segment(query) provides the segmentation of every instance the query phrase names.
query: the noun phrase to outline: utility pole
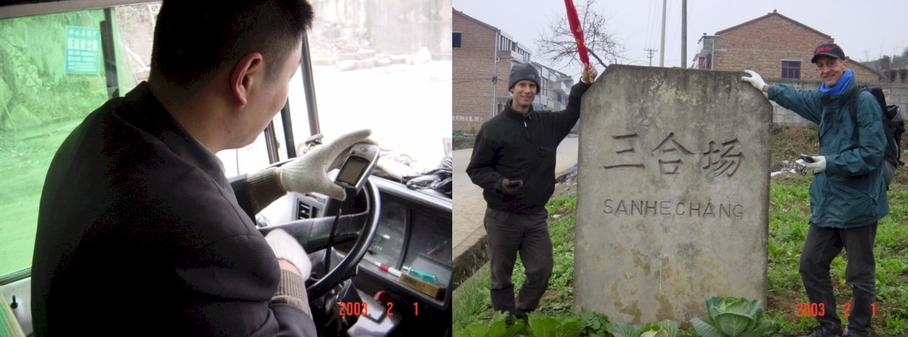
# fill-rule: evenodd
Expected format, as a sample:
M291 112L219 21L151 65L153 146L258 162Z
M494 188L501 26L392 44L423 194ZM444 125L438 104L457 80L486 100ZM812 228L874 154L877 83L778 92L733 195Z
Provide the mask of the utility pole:
M497 90L498 72L498 65L499 61L498 52L498 42L500 39L499 31L496 31L495 36L493 43L493 64L491 81L492 89L492 98L491 111L489 119L495 116L497 112L496 106L497 100L497 95L496 88Z
M651 68L652 64L652 59L656 49L649 48L644 50L647 52L649 61L649 65Z
M660 52L660 67L664 67L665 45L666 20L666 12L667 0L663 0L662 21L661 39Z
M687 0L682 0L682 30L681 43L682 41L681 50L681 68L684 69L686 68L687 56L686 57L687 35Z

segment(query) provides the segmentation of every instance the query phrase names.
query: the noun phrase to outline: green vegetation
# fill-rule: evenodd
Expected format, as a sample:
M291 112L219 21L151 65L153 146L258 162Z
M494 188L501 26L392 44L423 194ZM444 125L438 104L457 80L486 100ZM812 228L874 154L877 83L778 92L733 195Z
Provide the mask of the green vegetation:
M572 196L556 196L548 203L547 208L551 215L549 229L554 248L554 260L555 264L548 290L543 297L538 312L543 314L556 316L571 314L573 299L572 278L573 280L574 240L573 236L574 214L576 207L576 197ZM459 336L458 329L463 329L472 324L493 321L493 313L489 297L490 277L488 263L455 290L453 310L453 322L455 334ZM514 275L515 288L519 288L525 280L523 264L518 260Z
M814 324L814 318L796 314L797 305L809 302L804 292L798 271L800 249L808 230L807 220L810 214L806 191L810 178L803 176L788 176L773 180L771 191L768 281L769 285L767 297L769 313L781 326L781 334L792 335L807 332ZM875 248L877 285L876 314L872 321L875 336L905 336L908 332L908 225L908 189L903 183L892 184L888 195L891 208L889 215L881 220L878 227ZM837 294L838 312L841 317L844 313L844 303L850 300L851 289L845 282L846 258L844 254L834 260L831 267L832 281Z
M698 335L704 337L730 337L734 336L747 337L772 337L777 329L775 322L768 319L764 319L763 310L760 305L759 301L733 297L714 297L706 301L706 316L705 320L696 317L691 320L692 325Z
M806 236L810 213L807 190L812 177L806 175L788 174L772 178L770 190L768 258L768 281L766 309L763 316L773 321L780 330L774 336L798 336L807 334L816 324L815 318L796 314L797 304L808 302L798 271L800 249ZM890 213L879 222L875 246L877 285L876 314L872 321L873 336L888 337L908 336L908 224L908 167L899 170L889 192ZM547 206L551 214L550 231L555 249L555 269L547 291L537 311L541 314L556 317L572 317L573 293L573 232L576 197L573 193L554 197ZM453 323L455 334L472 324L491 322L493 317L489 299L489 266L485 266L454 291ZM786 159L793 160L800 152L811 153L816 151L816 136L814 128L778 128L773 130L773 151L774 163ZM833 261L831 268L832 279L837 294L838 312L843 317L843 304L850 300L851 289L845 282L846 257L842 254ZM523 283L523 269L519 262L514 274L515 288ZM683 327L680 336L697 336L693 328Z
M663 320L663 321L648 323L639 325L623 324L618 325L610 331L615 337L675 337L680 335L680 331L678 322L669 320Z
M523 336L546 337L570 337L603 336L610 335L612 327L606 316L596 313L584 312L579 315L554 315L530 314L527 321L528 325L522 320L514 320L513 325L508 325L504 313L495 313L490 323L477 322L455 332L455 336L480 337L500 337ZM661 331L663 325L659 325L649 330ZM678 323L673 323L676 331ZM663 337L674 337L674 335L666 335Z
M454 150L469 149L473 147L474 145L476 134L476 130L471 129L469 130L461 129L457 129L452 131L452 145Z

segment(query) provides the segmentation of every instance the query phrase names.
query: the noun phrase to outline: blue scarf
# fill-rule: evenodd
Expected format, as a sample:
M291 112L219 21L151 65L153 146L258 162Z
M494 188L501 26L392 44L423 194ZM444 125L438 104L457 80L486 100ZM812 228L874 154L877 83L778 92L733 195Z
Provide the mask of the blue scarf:
M853 69L846 69L843 74L837 82L834 87L828 87L825 83L821 83L818 89L821 93L827 94L831 93L832 94L840 95L852 80L853 78Z

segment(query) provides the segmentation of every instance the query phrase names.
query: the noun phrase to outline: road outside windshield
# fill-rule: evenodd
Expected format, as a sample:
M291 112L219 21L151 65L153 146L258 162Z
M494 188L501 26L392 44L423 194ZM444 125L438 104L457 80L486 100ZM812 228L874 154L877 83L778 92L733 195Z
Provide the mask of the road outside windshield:
M313 1L316 17L309 39L321 131L328 137L334 137L339 133L364 128L372 128L373 137L383 148L406 154L415 161L412 165L418 168L435 168L444 157L444 143L451 138L451 13L449 1L317 1ZM291 83L291 104L295 135L307 135L305 102L299 72ZM296 136L298 143L304 136Z

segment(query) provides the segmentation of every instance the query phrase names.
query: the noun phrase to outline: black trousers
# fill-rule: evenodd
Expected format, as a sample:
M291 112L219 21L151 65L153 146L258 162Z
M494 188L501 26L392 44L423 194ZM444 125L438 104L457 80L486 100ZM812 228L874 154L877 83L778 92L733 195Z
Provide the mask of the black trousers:
M548 214L544 207L539 211L528 214L518 214L487 208L484 219L487 237L491 271L491 285L490 290L493 310L505 311L518 315L534 310L547 288L553 265L553 249L546 221ZM513 269L518 251L526 271L526 281L522 286L515 301L512 279Z
M853 336L869 336L872 311L875 293L875 263L873 251L877 222L862 227L846 229L823 228L811 225L801 253L800 266L800 274L809 299L813 303L823 303L826 309L823 317L816 317L820 324L830 329L841 330L841 322L836 312L836 304L829 272L832 260L845 248L848 261L846 269L846 280L853 288L848 329Z

